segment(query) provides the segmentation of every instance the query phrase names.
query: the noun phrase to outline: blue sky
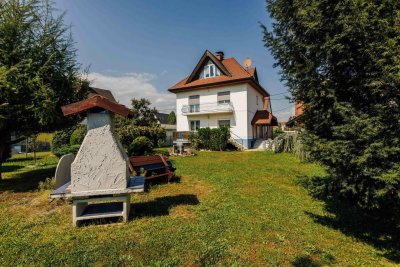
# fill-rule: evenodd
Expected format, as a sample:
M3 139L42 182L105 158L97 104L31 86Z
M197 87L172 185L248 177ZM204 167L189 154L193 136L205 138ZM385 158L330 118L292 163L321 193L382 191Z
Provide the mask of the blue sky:
M278 119L285 120L294 113L293 104L283 98L283 95L273 95L287 92L279 77L278 69L272 67L274 60L267 49L263 46L261 29L258 22L269 25L271 21L265 9L265 0L238 0L224 1L208 0L196 1L172 0L164 1L154 0L130 1L82 0L56 0L56 8L66 11L65 23L72 26L72 32L78 51L79 60L85 67L90 66L89 79L93 81L93 85L107 89L111 89L120 102L127 105L132 97L148 97L161 112L168 112L175 109L174 104L175 96L166 90L190 73L203 53L207 49L213 52L220 50L224 51L226 57L235 57L240 63L248 56L253 60L253 66L257 67L260 82L272 96L272 108Z

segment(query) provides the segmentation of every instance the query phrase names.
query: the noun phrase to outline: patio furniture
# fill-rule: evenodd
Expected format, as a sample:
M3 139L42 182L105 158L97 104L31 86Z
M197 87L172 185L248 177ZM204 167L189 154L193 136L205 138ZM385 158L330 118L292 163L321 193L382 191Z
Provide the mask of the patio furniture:
M141 175L141 172L144 171L146 172L145 176L146 180L149 180L161 177L165 177L167 182L171 181L174 176L175 169L171 161L167 157L160 155L150 155L148 156L133 156L129 158L131 166L136 175Z

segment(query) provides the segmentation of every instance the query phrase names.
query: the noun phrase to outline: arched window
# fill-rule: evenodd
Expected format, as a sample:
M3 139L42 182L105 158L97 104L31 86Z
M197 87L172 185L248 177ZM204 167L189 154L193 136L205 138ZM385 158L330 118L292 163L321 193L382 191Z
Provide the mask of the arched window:
M213 77L220 76L220 71L210 59L203 68L204 69L200 72L199 79L201 79Z

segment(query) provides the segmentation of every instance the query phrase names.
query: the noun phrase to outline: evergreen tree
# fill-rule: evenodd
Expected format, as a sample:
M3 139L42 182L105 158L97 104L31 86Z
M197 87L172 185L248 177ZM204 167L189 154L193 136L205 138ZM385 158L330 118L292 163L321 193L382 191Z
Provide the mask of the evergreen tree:
M171 111L168 116L168 123L171 124L176 124L176 116L174 111Z
M80 65L76 62L76 52L69 30L63 23L63 16L53 16L54 10L50 1L29 0L25 1L11 0L1 0L0 5L0 180L1 178L1 164L9 155L9 148L12 143L42 131L48 132L72 123L76 118L63 118L60 106L73 102L81 100L86 94L88 83L79 76ZM12 134L19 138L11 140Z
M314 188L315 192L333 195L348 199L367 209L379 209L394 214L400 212L400 0L375 1L365 0L343 1L317 0L267 0L267 9L274 21L271 30L263 26L265 46L270 49L281 70L282 77L293 96L293 100L303 101L305 109L304 120L306 131L306 141L315 159L326 165L330 177L322 180L319 188Z

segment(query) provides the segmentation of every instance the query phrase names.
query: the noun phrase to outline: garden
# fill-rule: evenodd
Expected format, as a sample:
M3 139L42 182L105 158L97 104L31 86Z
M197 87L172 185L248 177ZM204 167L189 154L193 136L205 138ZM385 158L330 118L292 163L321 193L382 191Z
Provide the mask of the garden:
M288 153L256 152L199 152L196 157L171 157L177 169L175 181L168 183L152 183L145 193L132 195L131 212L129 222L125 224L111 223L104 221L90 221L84 227L74 228L71 223L71 205L60 201L49 201L52 184L50 179L54 174L58 158L50 153L39 152L36 166L32 165L33 159L24 155L14 156L4 164L3 181L0 185L0 203L2 212L0 216L0 265L34 265L41 266L57 265L80 266L96 265L119 266L209 266L213 265L260 266L323 266L330 265L353 266L393 266L400 260L394 235L383 234L381 226L358 211L343 204L313 199L301 184L309 177L325 175L324 170L318 165L300 162L294 155Z

